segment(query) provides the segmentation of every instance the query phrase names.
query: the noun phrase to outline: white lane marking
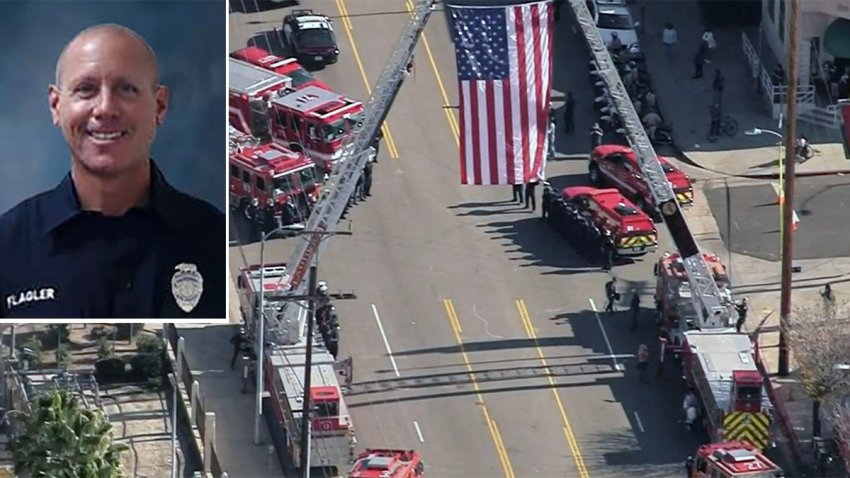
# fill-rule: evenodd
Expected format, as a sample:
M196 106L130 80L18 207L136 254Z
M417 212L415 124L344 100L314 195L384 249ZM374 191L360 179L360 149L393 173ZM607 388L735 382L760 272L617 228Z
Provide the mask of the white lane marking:
M416 432L420 441L420 442L424 443L424 439L420 428L418 423L415 419L413 422L416 430Z
M621 371L625 370L624 369L621 364L617 361L617 357L614 353L606 332L600 317L595 303L592 298L589 298L589 302L593 311L609 352L609 356L613 361L615 370Z
M639 428L642 433L645 432L645 431L639 416L637 412L635 411L633 412Z
M393 355L387 338L379 316L376 306L373 304L371 304L372 310L378 326L380 332L392 365L394 371L397 377L400 377L400 375L395 359Z

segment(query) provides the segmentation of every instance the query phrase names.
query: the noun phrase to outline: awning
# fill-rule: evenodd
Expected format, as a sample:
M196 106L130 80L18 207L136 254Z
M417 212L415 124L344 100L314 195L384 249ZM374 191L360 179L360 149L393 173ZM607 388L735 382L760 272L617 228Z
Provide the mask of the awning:
M824 47L827 52L838 58L850 59L850 20L839 18L832 22L824 34L823 41Z

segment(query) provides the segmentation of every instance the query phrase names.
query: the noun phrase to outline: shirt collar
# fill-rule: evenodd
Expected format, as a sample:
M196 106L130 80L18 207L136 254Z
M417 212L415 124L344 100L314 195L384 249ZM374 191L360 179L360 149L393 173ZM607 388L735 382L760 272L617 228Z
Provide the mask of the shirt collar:
M44 233L49 233L84 212L81 208L79 200L70 172L63 179L58 186L48 193L48 206L43 212ZM178 229L182 229L186 223L179 216L179 212L174 206L174 201L180 193L175 190L165 179L163 174L151 158L150 162L151 174L151 182L149 194L143 207L153 212L171 226Z

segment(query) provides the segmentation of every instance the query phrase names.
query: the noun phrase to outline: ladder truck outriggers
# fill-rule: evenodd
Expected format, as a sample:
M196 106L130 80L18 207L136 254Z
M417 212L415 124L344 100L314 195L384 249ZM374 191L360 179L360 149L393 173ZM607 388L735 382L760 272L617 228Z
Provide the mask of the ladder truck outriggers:
M734 329L730 329L736 317L735 305L730 296L721 291L714 279L714 275L688 226L686 219L631 100L615 66L605 43L599 33L585 0L569 0L597 68L596 74L604 83L622 124L629 145L637 157L639 166L656 204L678 250L691 292L691 301L695 312L694 329L684 333L688 354L692 343L699 350L699 335L720 334L742 343L727 345L717 345L725 352L743 353L752 363L752 346L747 335L736 334ZM744 370L747 379L753 379L752 370ZM712 438L723 440L719 435Z
M254 275L242 280L243 291L252 283L252 292L241 301L248 335L258 338L256 354L261 364L270 363L272 376L297 357L305 357L302 370L313 369L313 360L322 361L323 350L312 337L313 321L307 320L302 299L312 293L304 279L314 260L327 243L323 239L334 232L367 162L374 158L375 150L371 147L408 72L407 66L411 63L414 49L435 6L437 0L419 0L415 5L399 41L374 89L373 93L350 132L341 138L341 155L338 161L333 161L332 170L316 203L289 261L269 277L265 277L266 267L247 271ZM339 395L340 410L344 409L344 395ZM276 356L284 363L269 362ZM346 377L351 378L350 359ZM323 448L330 450L341 448L329 445ZM273 300L266 304L266 294ZM258 299L257 294L261 290L265 292ZM308 413L316 413L311 405Z

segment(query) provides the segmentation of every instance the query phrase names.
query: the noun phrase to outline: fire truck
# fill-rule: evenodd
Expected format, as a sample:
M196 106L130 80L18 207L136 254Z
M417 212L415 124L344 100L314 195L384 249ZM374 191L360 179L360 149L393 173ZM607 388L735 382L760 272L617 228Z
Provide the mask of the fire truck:
M657 231L651 219L626 198L617 189L598 189L590 187L578 186L565 188L562 192L563 202L570 203L586 218L604 233L610 233L614 241L615 252L618 256L629 257L635 257L644 255L657 249Z
M343 138L347 136L359 122L363 107L362 103L325 89L315 86L308 86L295 92L270 100L269 115L272 120L272 134L275 141L286 145L293 150L306 152L325 171L331 172L334 162L341 158Z
M282 58L256 46L250 46L235 51L230 54L231 57L291 78L292 80L292 87L297 90L309 86L316 86L330 91L332 89L328 85L319 80L308 71L294 58Z
M752 446L744 442L733 441L721 443L703 445L697 451L695 458L689 457L686 463L687 474L688 478L734 478L738 477L753 478L781 478L785 476L781 468Z
M591 153L589 163L589 177L592 184L599 186L607 183L613 185L635 202L638 207L646 211L656 214L656 205L648 184L644 179L636 156L633 150L626 146L615 144L606 144L596 147ZM689 206L693 204L693 187L690 177L670 163L667 159L662 156L657 157L680 205Z
M424 465L419 454L413 450L373 449L367 449L357 457L354 465L345 478L424 478Z
M353 425L340 386L339 377L351 378L351 368L346 370L332 356L320 341L313 340L312 351L310 397L311 404L310 435L310 467L332 467L338 472L349 468L354 458L355 437ZM273 343L267 346L262 363L266 390L270 394L263 407L272 411L265 414L280 461L291 463L297 468L301 468L301 440L306 354L307 338L303 330L293 337L301 337L292 343ZM257 314L260 287L264 289L264 316L280 315L287 287L279 280L288 274L285 264L271 264L261 269L258 265L243 267L237 283L243 315L254 318ZM293 326L300 329L306 326L306 311Z
M686 269L679 253L675 252L667 252L660 257L654 268L656 279L655 301L658 314L658 321L662 334L666 339L666 351L675 354L680 354L684 341L684 333L690 330L697 329L698 315L695 309ZM726 267L717 255L707 253L703 253L703 258L711 271L714 279L724 299L732 301L729 279Z
M683 355L683 369L686 380L699 402L699 415L712 443L728 440L744 441L759 450L765 450L771 438L773 409L764 387L764 382L755 362L752 343L748 335L742 333L693 331L685 333Z
M248 214L252 204L261 209L270 209L277 224L281 226L300 222L307 217L318 197L320 180L313 161L303 153L291 151L275 143L257 144L245 144L234 138L231 143L229 159L230 171L229 180L230 204ZM231 132L238 137L239 132Z
M269 125L268 108L267 102L279 95L285 95L294 91L292 87L292 78L230 57L229 62L229 123L242 132L264 140L270 138L271 132Z

